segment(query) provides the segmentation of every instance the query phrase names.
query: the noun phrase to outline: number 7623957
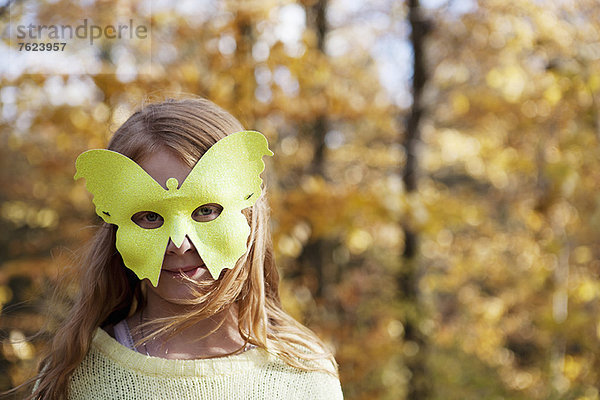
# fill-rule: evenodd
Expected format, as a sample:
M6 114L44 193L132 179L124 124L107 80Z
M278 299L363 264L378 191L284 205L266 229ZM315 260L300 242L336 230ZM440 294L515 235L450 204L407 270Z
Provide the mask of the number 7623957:
M57 43L27 43L21 42L18 43L19 47L19 51L64 51L67 42Z

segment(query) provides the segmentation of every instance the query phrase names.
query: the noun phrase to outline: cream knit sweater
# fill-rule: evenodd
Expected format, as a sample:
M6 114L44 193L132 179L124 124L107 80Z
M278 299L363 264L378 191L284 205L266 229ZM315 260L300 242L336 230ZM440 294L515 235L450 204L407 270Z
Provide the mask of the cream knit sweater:
M74 400L84 399L105 400L144 399L194 400L201 399L331 399L335 400L343 398L339 380L325 373L300 371L287 365L262 349L256 348L237 355L205 360L171 360L143 355L131 350L120 344L99 327L95 334L90 351L71 378L69 399Z

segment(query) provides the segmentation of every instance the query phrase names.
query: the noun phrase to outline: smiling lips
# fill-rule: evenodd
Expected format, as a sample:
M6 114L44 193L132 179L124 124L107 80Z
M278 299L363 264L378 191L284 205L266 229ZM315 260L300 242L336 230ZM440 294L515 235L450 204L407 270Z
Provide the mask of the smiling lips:
M204 264L200 265L195 265L185 266L177 269L171 270L173 269L163 269L162 271L175 275L180 275L178 274L183 273L190 277L194 275L200 268L204 267Z

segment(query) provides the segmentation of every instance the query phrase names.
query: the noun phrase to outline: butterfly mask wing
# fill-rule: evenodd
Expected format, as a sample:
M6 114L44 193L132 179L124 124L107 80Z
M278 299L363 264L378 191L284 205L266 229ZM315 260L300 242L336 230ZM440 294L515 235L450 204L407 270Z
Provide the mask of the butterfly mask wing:
M136 163L124 155L108 150L91 150L83 153L77 158L75 179L85 178L88 191L93 195L97 214L107 222L117 225L116 244L126 266L141 279L147 278L157 287L166 247L170 238L179 248L186 235L191 240L213 278L217 279L224 268L234 268L237 261L246 251L250 228L242 210L255 204L262 192L260 175L264 168L263 156L274 154L269 150L266 138L258 132L242 131L227 136L216 143L202 156L181 185L172 177L167 182L167 190L161 186ZM154 211L164 218L163 226L153 229L145 229L132 222L131 217L139 211ZM192 219L192 214L200 205L218 203L223 209L218 217L208 222L199 222Z

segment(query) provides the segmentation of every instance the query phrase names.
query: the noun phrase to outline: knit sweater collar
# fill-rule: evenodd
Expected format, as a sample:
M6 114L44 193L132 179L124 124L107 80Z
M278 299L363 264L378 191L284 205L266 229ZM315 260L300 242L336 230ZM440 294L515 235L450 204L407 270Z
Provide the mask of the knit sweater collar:
M172 377L176 376L185 377L213 375L229 375L257 367L268 362L272 362L276 359L264 350L259 348L251 349L240 354L208 359L184 360L174 360L144 355L129 349L119 343L101 328L97 328L93 338L93 347L113 361L123 367L147 375Z

